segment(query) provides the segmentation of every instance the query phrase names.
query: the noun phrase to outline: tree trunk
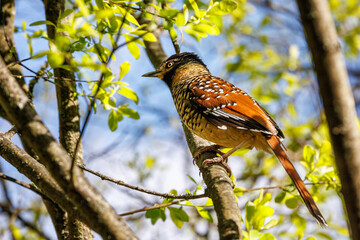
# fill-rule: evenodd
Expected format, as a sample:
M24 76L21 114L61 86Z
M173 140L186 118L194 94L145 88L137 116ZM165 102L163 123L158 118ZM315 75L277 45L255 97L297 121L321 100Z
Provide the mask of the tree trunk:
M350 225L350 233L353 239L360 239L360 138L359 131L356 121L356 113L354 99L349 82L344 60L342 55L339 41L329 7L327 0L297 0L306 39L311 52L313 61L317 75L320 93L323 101L326 117L328 122L329 130L335 155L336 162L342 186L342 193L344 197L345 203Z

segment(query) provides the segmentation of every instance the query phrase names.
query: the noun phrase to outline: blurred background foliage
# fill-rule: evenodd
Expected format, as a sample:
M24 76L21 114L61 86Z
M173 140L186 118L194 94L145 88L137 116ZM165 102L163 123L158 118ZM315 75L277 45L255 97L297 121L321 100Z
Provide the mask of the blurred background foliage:
M188 151L181 125L166 85L157 79L142 79L141 75L153 69L144 50L144 41L156 41L156 37L145 28L161 32L161 40L168 55L175 53L170 40L177 38L183 51L195 52L203 59L212 73L233 83L248 92L266 108L284 131L286 137L285 144L294 163L306 182L329 224L329 228L321 229L311 217L285 172L276 158L262 152L240 150L229 161L243 218L244 239L348 239L346 220L342 207L339 182L334 163L334 158L315 77L295 1L275 0L172 1L160 0L153 2L110 0L80 0L66 1L67 9L58 19L57 31L66 33L51 40L47 37L45 25L54 23L45 21L42 2L37 1L16 0L16 48L23 65L24 75L33 92L35 107L54 135L58 135L56 103L52 68L62 68L75 72L78 87L75 93L80 97L82 118L86 115L88 105L98 90L95 110L84 137L84 163L90 168L131 184L162 192L197 194L204 192L202 181ZM218 239L216 217L209 199L180 201L170 206L129 215L126 220L141 239ZM16 213L8 214L2 204L0 235L10 239L42 239L40 235L14 216L21 216L53 239L55 235L39 197L9 183L2 182L1 202L6 202L5 196L10 198ZM356 103L360 100L359 84L360 70L360 3L355 0L329 0L346 61ZM102 181L91 175L88 176L120 214L136 209L174 201L140 193ZM1 158L2 171L21 180L28 181ZM11 126L0 118L0 131L6 132ZM139 24L139 15L150 20L148 24ZM99 89L96 83L102 76L104 80ZM46 79L33 77L36 75L48 77Z

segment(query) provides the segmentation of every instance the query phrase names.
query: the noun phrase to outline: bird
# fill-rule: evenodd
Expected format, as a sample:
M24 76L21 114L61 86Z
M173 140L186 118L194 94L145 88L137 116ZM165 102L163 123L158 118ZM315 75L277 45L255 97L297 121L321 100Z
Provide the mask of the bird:
M327 223L287 154L286 149L282 142L284 135L280 128L263 107L246 92L230 83L218 77L212 75L207 67L204 63L195 53L183 52L171 56L164 61L155 71L144 74L142 77L157 77L164 81L170 89L175 105L181 120L192 132L200 137L216 144L199 150L193 157L197 157L205 151L215 151L220 153L220 157L205 160L202 164L220 163L229 171L227 164L225 162L229 156L239 148L253 149L254 148L273 154L277 157L291 179L298 191L310 213L322 227L326 227ZM224 154L218 150L225 147L232 149Z

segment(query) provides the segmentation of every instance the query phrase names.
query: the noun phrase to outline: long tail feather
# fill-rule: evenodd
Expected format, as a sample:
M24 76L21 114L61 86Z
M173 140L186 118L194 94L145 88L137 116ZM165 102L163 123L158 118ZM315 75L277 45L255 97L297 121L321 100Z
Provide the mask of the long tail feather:
M324 218L321 213L312 197L308 191L305 185L294 167L286 153L282 144L277 136L273 135L267 140L268 145L270 146L274 153L277 157L288 174L295 185L299 193L312 216L316 219L319 224L324 227L327 226L326 220Z

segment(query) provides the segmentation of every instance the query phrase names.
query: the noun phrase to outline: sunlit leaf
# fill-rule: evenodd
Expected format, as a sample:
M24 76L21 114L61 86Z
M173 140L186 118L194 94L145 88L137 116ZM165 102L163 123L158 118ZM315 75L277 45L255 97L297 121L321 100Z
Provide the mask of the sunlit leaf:
M138 103L138 97L136 93L132 90L129 88L122 86L118 92L119 93L125 97L130 99L134 101L137 105Z
M125 107L121 107L117 110L119 111L124 115L131 118L136 119L136 120L140 118L139 114L133 109L132 109Z
M194 11L195 16L200 17L200 11L198 6L196 2L196 0L189 0L189 2Z
M266 223L262 229L266 229L266 230L271 228L275 226L276 224L277 226L278 220L274 219L271 219L267 224Z
M60 20L65 18L74 12L74 10L72 9L67 9L61 14L60 19Z
M134 37L132 37L128 35L124 35L125 37L127 47L134 58L137 59L140 57L140 50L136 43L135 44Z
M205 209L201 207L196 206L197 212L198 210L199 215L207 220L211 223L213 223L213 219L210 213L210 212Z
M64 60L64 56L62 54L55 52L49 52L47 55L48 62L51 67L54 68L55 68L63 64Z
M130 63L128 62L123 62L120 66L120 73L119 80L120 80L127 74L130 69Z
M228 14L232 12L237 8L237 4L235 1L231 0L225 0L218 2L214 3L214 5L209 11L208 10L209 14L219 15L223 15Z
M50 21L44 20L40 21L37 21L30 24L29 26L33 26L44 25L51 25L55 27L56 27L56 25Z
M260 238L257 239L259 240L276 240L275 236L273 234L269 233L264 233L265 234L262 234Z

